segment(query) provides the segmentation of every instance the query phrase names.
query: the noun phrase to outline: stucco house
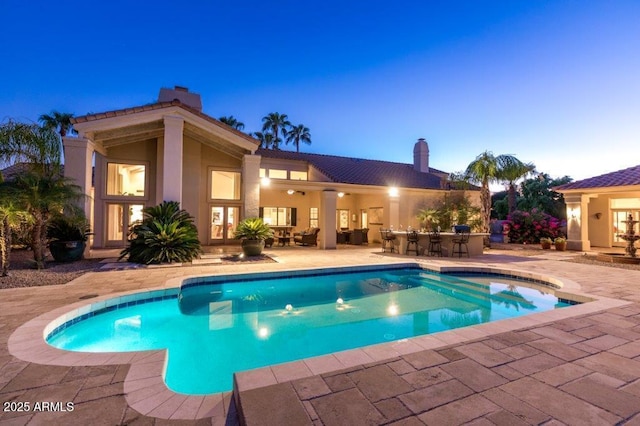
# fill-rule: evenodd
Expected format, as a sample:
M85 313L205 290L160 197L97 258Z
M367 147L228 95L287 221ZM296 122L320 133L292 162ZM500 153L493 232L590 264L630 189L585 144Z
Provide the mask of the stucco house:
M161 89L158 101L152 104L77 117L72 121L79 136L64 138L66 176L74 179L88 196L84 209L92 224L94 248L121 247L125 245L129 226L142 218L142 208L168 200L178 201L194 217L203 245L232 244L235 226L242 218L259 216L279 230L297 231L312 227L320 228L318 246L325 249L336 248L336 230L367 228L374 240L380 227L419 226L416 216L418 209L428 206L450 192L446 185L447 174L429 166L429 145L421 138L413 147L414 164L407 164L336 156L261 149L257 140L203 113L200 96L181 87ZM477 202L478 191L470 190L471 197Z
M567 207L568 249L586 251L593 247L623 247L627 243L618 236L627 231L626 226L623 222L630 215L636 220L640 220L640 165L569 183L553 189L563 194Z

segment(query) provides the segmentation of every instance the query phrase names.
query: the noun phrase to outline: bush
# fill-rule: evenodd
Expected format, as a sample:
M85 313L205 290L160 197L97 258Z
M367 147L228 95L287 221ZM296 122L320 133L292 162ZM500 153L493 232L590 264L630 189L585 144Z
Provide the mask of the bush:
M198 257L202 251L198 236L197 229L193 222L193 217L179 207L179 203L174 201L166 201L157 206L145 208L143 222L132 227L130 231L129 246L121 252L120 259L127 256L130 262L145 264L151 264L181 262L189 262Z
M47 225L47 238L51 241L79 241L86 242L90 233L90 229L89 224L83 216L75 216L77 217L59 215L52 218Z
M515 243L528 243L537 244L541 238L548 238L553 239L562 236L562 231L565 226L564 221L542 212L535 208L528 212L517 210L508 215L507 222L510 226L509 235L509 241Z

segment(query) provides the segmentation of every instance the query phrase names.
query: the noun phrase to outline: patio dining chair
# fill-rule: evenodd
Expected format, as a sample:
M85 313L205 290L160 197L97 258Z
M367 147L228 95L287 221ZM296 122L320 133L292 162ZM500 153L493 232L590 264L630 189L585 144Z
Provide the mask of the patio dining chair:
M394 239L395 241L396 237L391 230L380 229L381 236L382 242L382 252L386 252L387 249L389 249L391 253L395 253Z

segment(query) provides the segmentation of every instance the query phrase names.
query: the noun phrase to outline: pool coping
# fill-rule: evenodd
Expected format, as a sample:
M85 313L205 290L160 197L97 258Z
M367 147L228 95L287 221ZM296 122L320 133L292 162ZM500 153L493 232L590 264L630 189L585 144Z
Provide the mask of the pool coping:
M145 295L149 297L173 296L177 293L181 284L189 280L205 277L212 274L198 274L166 280L162 286L144 291L136 290L102 296L91 300L85 300L61 307L30 320L14 331L8 341L9 352L19 359L40 364L72 366L88 366L118 364L131 364L124 383L125 398L131 407L142 414L165 419L198 419L222 413L224 404L232 396L230 392L195 396L176 393L167 388L163 379L166 363L166 349L135 352L88 353L67 351L49 346L44 339L62 321L68 321L89 313L92 306L97 310L106 307L109 299L110 305L134 303ZM475 272L494 273L550 282L557 296L585 303L561 309L527 315L523 317L499 320L489 323L363 347L235 373L233 392L238 407L240 392L339 370L425 350L466 342L504 332L515 330L631 304L627 301L590 295L582 292L578 283L544 274L538 274L512 267L506 268L475 265L436 265L416 261L395 262L372 265L309 268L305 267L282 270L272 273L283 274L300 271L326 270L339 271L348 268L368 269L397 268L406 265L418 266L434 272ZM266 274L238 272L224 274L224 276L247 276Z

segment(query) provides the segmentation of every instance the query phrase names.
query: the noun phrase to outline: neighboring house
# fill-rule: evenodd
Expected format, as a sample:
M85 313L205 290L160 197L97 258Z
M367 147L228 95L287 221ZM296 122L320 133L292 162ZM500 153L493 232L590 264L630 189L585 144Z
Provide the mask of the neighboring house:
M630 214L636 220L640 220L640 165L633 167L570 183L554 188L554 190L563 194L567 207L568 248L576 250L588 250L592 247L602 247L625 246L626 242L618 236L627 231L625 222Z
M78 117L72 120L79 137L65 137L65 175L74 179L91 198L84 207L93 224L93 248L125 246L129 226L142 218L142 208L168 200L179 201L182 207L195 217L201 242L206 245L232 243L235 226L244 217L260 216L277 229L289 231L319 226L319 248L335 248L337 228L370 228L370 240L375 240L380 227L419 226L416 216L418 209L433 205L447 194L446 173L429 167L429 147L422 138L414 145L414 164L407 164L325 155L259 149L259 142L248 135L236 130L201 112L200 96L181 87L162 89L157 103ZM470 194L477 204L478 191L471 190ZM93 163L95 167L94 187L91 179Z

